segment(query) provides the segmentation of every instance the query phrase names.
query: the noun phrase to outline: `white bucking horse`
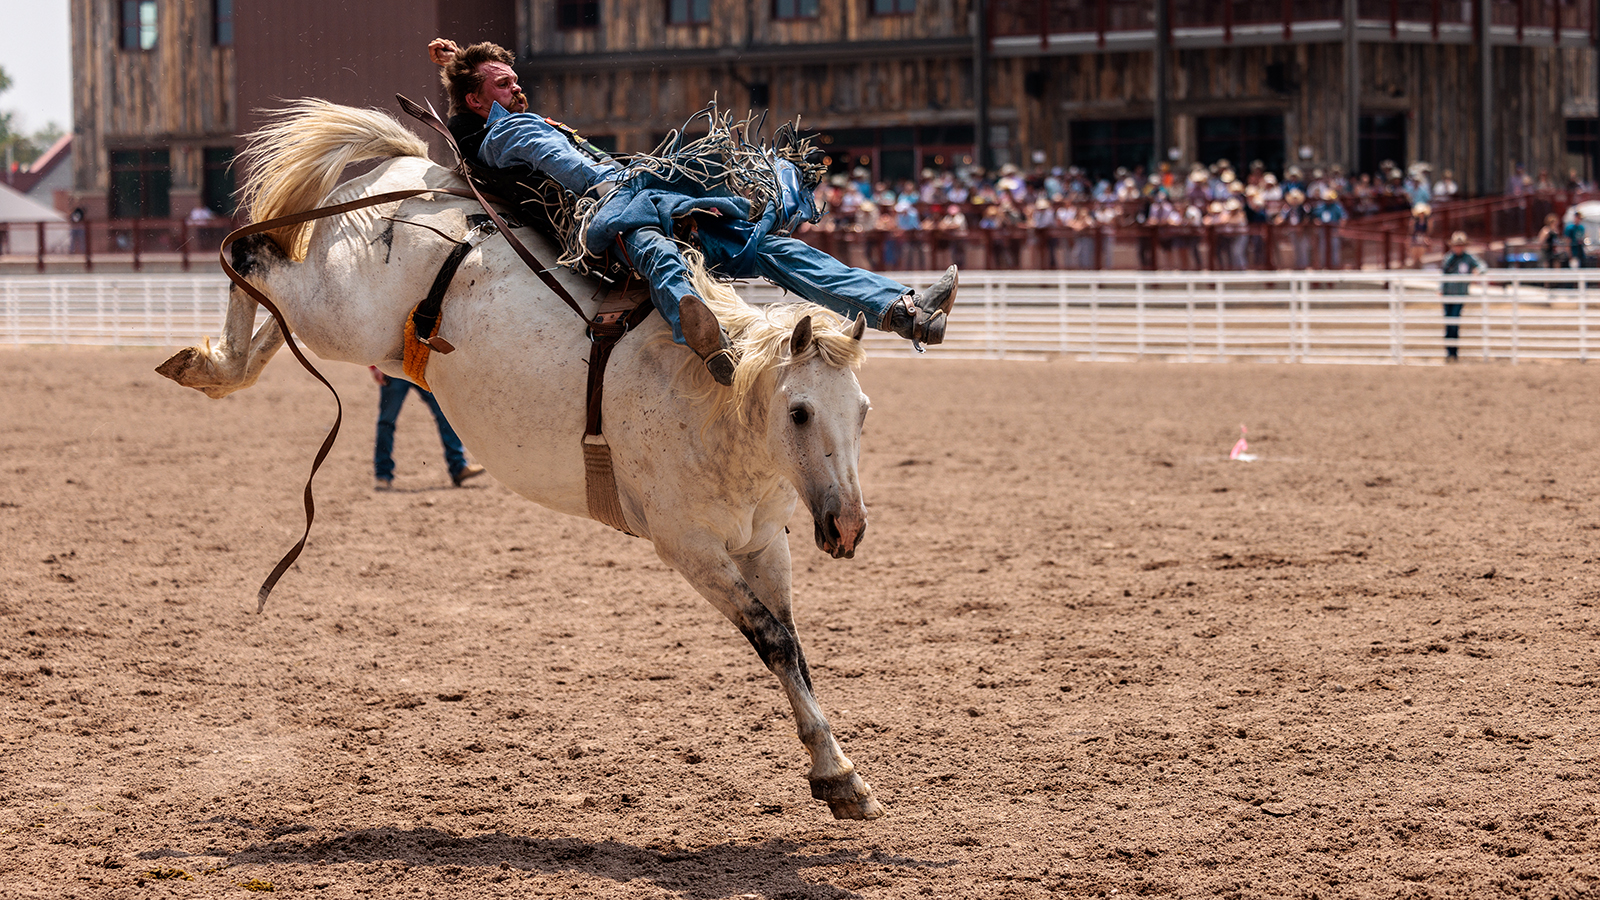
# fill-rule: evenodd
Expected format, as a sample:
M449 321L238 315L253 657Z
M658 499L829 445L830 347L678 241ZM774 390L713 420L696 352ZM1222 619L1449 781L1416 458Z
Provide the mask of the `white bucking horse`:
M737 345L740 361L732 388L715 386L694 354L672 342L661 318L653 316L616 346L604 385L605 437L611 448L618 494L629 531L651 541L658 555L742 631L786 692L811 763L811 793L841 819L876 819L884 809L837 744L814 693L792 614L790 551L785 527L800 496L815 520L817 545L836 558L852 556L867 524L857 469L862 426L869 404L856 379L864 320L849 323L811 303L751 307L700 272L696 284ZM556 511L588 517L583 444L588 347L584 323L496 236L468 253L445 296L438 332L457 349L430 355L425 377L452 425L480 463L509 489ZM474 200L430 193L244 238L230 248L233 268L275 302L295 336L321 358L377 367L401 378L403 325L478 207ZM401 189L466 187L460 176L428 160L426 143L386 114L305 99L252 136L243 195L255 222ZM285 338L273 319L251 334L258 302L234 286L221 342L181 350L157 371L215 398L251 385ZM595 286L569 271L556 273L571 294L587 304ZM558 249L531 231L517 230L523 241L545 260L555 260ZM383 157L367 175L338 184L347 163Z

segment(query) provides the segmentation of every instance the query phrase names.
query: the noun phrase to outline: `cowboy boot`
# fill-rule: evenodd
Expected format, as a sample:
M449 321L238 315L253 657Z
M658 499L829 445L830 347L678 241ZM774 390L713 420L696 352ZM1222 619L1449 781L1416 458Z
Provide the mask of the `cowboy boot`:
M942 342L948 315L953 305L958 284L958 268L952 264L938 282L921 295L909 294L897 301L891 308L887 317L886 329L911 341L919 351L922 345L934 345Z
M679 314L680 324L687 346L705 362L707 370L719 385L732 386L736 362L731 343L714 314L699 297L687 295L680 300Z

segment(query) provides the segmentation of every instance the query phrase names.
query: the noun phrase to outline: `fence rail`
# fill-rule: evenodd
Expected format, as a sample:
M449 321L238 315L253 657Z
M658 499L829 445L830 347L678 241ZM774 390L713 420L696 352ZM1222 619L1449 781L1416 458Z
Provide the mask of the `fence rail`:
M1404 364L1439 360L1446 349L1439 285L1450 280L1468 284L1460 322L1459 353L1468 358L1511 361L1590 359L1600 342L1600 270L1496 270L1481 276L1448 278L1429 272L1284 272L1264 273L986 271L966 273L946 340L937 353L946 358L1296 362ZM0 277L0 345L105 345L179 347L219 334L226 311L227 281L219 275L79 275ZM878 357L912 353L903 340L874 330L868 333L868 351ZM784 299L777 289L763 282L744 286L743 295L756 304ZM930 284L938 274L926 271L904 279L911 284Z

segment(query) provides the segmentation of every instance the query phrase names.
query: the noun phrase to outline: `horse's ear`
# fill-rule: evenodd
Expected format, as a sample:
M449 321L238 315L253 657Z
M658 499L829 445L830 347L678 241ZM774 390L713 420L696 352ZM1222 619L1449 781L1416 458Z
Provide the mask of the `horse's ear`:
M798 356L810 345L813 336L812 329L812 318L807 314L798 320L792 334L790 344L790 356Z
M856 341L860 341L865 333L867 323L865 313L859 313L848 332L849 336Z

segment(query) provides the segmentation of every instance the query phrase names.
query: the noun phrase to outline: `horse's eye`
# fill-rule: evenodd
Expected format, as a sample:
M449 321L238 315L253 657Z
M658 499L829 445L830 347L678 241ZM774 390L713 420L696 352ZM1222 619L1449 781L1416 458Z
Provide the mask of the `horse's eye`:
M790 414L791 420L797 425L805 425L809 419L809 413L805 407L798 406L791 409Z

